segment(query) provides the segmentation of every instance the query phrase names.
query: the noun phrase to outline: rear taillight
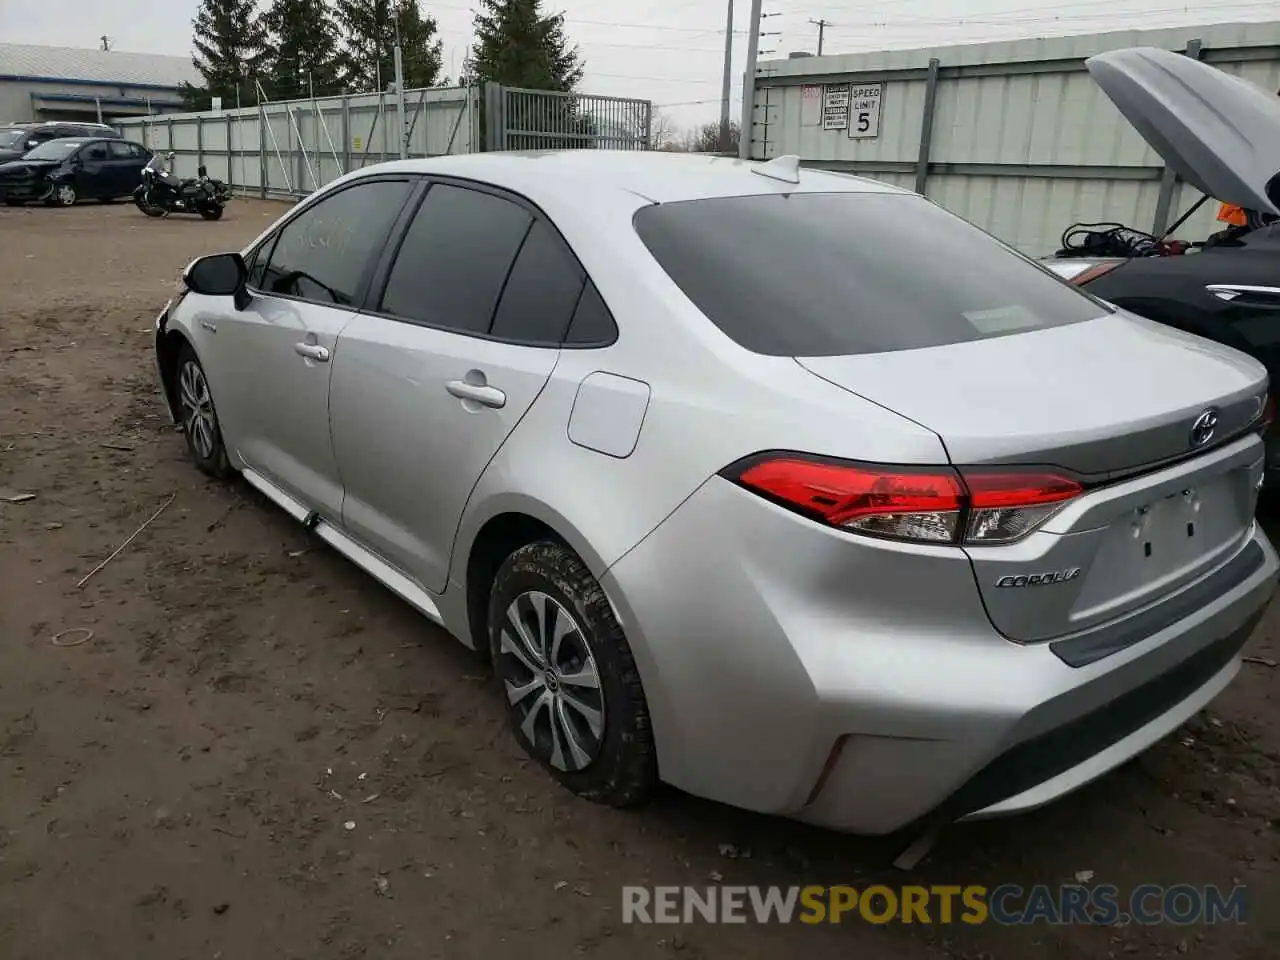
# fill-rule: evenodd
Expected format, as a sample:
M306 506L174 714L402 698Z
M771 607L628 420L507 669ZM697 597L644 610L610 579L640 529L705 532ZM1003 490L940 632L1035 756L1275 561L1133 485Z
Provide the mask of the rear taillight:
M1264 434L1269 434L1275 426L1276 403L1274 395L1268 394L1258 419L1258 431Z
M722 475L756 494L829 525L857 533L897 540L941 544L995 544L1012 542L1032 532L1083 489L1076 480L1050 471L1021 469L884 466L833 460L802 454L780 453L753 456L724 469Z

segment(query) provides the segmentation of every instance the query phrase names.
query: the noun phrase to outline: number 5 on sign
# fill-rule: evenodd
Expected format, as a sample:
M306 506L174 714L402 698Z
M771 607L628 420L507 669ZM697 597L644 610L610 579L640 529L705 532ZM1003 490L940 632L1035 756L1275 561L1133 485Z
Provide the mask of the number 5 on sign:
M875 138L879 134L882 93L883 84L879 83L852 85L849 106L848 138L852 139Z

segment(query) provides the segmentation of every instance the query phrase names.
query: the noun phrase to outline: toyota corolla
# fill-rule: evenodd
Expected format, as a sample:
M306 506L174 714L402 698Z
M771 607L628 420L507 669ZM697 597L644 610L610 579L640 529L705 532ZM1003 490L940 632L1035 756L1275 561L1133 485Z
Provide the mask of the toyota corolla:
M293 209L243 252L202 258L185 271L186 291L157 318L156 356L166 398L198 468L220 478L236 474L466 645L490 655L517 742L565 786L598 802L635 805L661 780L706 798L868 834L1035 808L1105 773L1176 728L1226 687L1277 577L1277 556L1254 520L1268 385L1264 368L1246 355L1113 309L924 199L883 184L800 168L793 157L757 164L708 157L570 150L397 161L348 174Z

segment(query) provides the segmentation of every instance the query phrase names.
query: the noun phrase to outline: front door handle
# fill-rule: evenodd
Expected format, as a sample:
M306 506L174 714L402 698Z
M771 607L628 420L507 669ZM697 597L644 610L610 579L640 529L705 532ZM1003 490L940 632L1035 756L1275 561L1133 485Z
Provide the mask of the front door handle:
M446 383L446 390L453 396L463 400L469 400L494 409L505 407L506 397L504 392L492 386L472 384L462 380L453 380Z
M296 353L301 356L322 363L328 362L330 358L330 353L328 349L320 345L302 342L295 343L294 349Z

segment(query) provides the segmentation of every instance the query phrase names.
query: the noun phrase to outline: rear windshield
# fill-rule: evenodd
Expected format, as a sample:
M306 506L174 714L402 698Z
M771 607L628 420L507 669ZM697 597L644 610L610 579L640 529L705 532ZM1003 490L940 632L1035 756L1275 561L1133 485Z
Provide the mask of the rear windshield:
M931 347L1081 322L1108 312L1098 302L1026 260L984 232L922 198L897 194L844 193L776 195L705 199L650 206L638 211L634 223L639 236L668 275L719 329L743 347L760 354L780 356L850 355Z

